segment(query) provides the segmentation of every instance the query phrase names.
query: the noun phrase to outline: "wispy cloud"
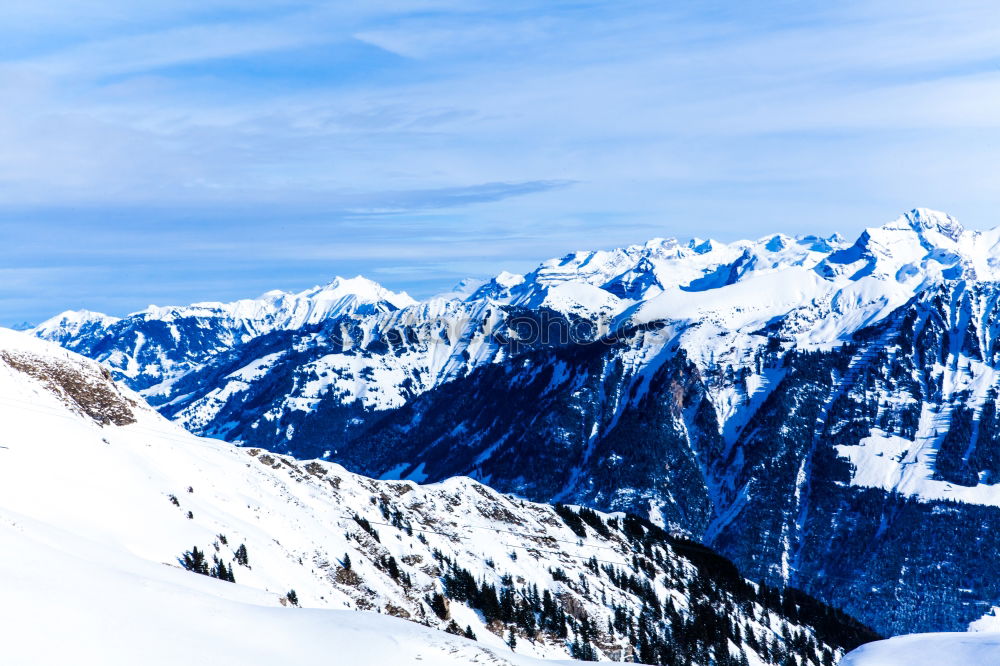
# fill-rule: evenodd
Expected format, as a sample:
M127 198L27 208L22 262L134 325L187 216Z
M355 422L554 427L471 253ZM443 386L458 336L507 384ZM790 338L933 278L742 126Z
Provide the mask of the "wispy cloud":
M1000 7L963 0L947 3L894 0L837 3L623 2L412 2L330 3L301 0L150 0L58 0L12 4L0 11L0 267L78 269L82 300L121 280L85 270L131 252L151 265L132 296L112 302L146 304L143 289L173 301L252 293L258 286L304 286L339 272L381 272L420 292L467 269L517 268L563 250L641 240L651 235L759 235L774 230L852 232L918 204L950 209L974 225L992 225L998 197L992 147L1000 137ZM0 302L0 322L34 318L67 305L57 291L39 286L30 305Z
M276 21L241 23L222 22L183 27L84 43L60 50L50 55L14 63L13 66L36 70L42 75L68 77L83 73L97 82L103 77L148 71L178 65L218 59L240 57L322 43L335 37L325 32L307 15L294 15Z

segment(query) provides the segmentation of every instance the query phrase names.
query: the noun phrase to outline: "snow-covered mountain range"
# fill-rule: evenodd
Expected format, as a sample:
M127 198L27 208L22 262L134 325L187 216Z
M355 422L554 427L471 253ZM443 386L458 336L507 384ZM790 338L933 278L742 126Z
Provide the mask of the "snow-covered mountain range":
M101 361L153 403L197 433L232 436L244 442L260 437L272 446L287 434L275 426L287 412L314 411L321 402L379 411L400 406L414 396L469 373L483 364L502 362L526 350L594 339L649 322L669 322L677 329L699 325L701 337L683 336L684 350L706 361L732 348L728 339L707 344L704 338L751 335L779 316L799 343L820 344L842 341L863 325L874 322L932 284L945 279L991 279L998 269L1000 232L965 232L952 217L917 209L893 223L866 231L853 246L839 238L770 236L763 239L726 244L696 239L684 244L665 238L610 251L578 252L545 262L525 276L503 273L474 290L463 289L420 303L361 277L342 279L295 294L271 291L257 299L176 307L151 307L122 319L84 310L64 312L32 329L34 334ZM268 395L269 405L234 421L229 411L260 399L258 384L272 384L276 374L289 374L280 401ZM245 432L247 424L268 434Z
M480 286L418 303L357 278L295 295L271 293L255 301L151 309L119 319L86 313L63 313L32 332L102 362L165 415L196 433L305 458L320 457L374 477L436 481L463 474L536 501L565 501L605 510L628 510L715 546L754 578L802 587L888 633L962 628L1000 600L1000 587L983 566L1000 551L1000 438L996 303L1000 300L1000 229L973 232L944 214L919 208L856 238L774 235L755 241L663 240L607 251L578 252L545 262L526 275L502 274ZM311 307L318 293L358 291L343 307Z
M875 635L850 618L793 589L783 592L745 582L729 562L700 545L671 536L639 518L515 500L466 477L424 487L410 481L376 481L321 460L305 461L194 436L156 413L94 362L21 333L0 329L0 541L4 602L0 607L0 662L14 664L97 663L112 665L198 663L237 664L309 663L320 660L356 664L502 664L530 666L542 657L624 659L666 664L832 664L838 656Z

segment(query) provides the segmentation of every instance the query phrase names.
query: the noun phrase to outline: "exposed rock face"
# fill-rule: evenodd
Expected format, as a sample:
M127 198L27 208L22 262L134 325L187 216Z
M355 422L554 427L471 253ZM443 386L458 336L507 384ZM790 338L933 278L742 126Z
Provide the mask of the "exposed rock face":
M53 393L57 395L73 410L88 417L103 426L108 425L121 426L136 422L133 410L137 405L135 401L125 396L112 380L110 372L106 369L66 359L48 357L25 351L13 351L1 350L0 360L8 366L37 380Z

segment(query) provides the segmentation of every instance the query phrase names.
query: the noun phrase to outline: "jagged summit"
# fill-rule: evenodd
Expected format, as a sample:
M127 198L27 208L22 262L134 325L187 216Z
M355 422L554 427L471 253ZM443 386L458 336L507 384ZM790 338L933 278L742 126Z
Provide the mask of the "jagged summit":
M900 283L911 295L941 281L966 279L979 280L1000 280L1000 244L1000 227L985 231L967 231L955 218L944 213L927 209L915 209L882 226L867 228L853 245L833 253L816 267L817 273L829 280L848 278L855 281L867 278ZM889 292L895 288L887 286Z
M961 225L957 219L946 213L926 208L915 208L901 216L900 220L905 220L914 229L920 231L933 230L953 240L957 240L965 232L965 228Z
M118 318L87 310L67 310L50 318L31 328L23 329L31 332L39 337L60 343L74 339L91 332L108 327L117 322Z
M342 298L351 298L361 302L372 304L386 302L397 308L402 308L417 303L405 292L394 292L387 289L380 284L362 276L358 275L353 278L345 278L338 276L325 285L315 287L302 293L307 294L315 298L331 301Z

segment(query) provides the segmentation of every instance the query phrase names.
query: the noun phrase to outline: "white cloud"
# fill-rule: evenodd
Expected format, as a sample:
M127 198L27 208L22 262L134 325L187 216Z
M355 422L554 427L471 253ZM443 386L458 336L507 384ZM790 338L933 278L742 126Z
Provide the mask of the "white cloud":
M978 2L731 3L727 2L513 3L403 2L357 3L293 2L68 0L7 6L0 14L0 210L35 211L40 229L52 208L190 210L209 227L246 209L320 217L339 230L345 246L384 270L394 261L453 266L478 243L493 243L481 256L498 270L531 256L673 234L759 235L776 229L851 232L918 204L946 208L987 226L999 202L990 147L1000 139L1000 7ZM191 225L159 244L179 257L215 242ZM344 221L355 210L379 211L384 237L367 235ZM145 242L140 232L117 220L108 224L111 242L132 248ZM286 246L341 262L337 249L300 235ZM521 198L516 187L484 197L490 183L562 183L573 187L539 187ZM463 228L505 228L509 234L442 244ZM248 256L265 256L269 241L253 244L252 229L236 238ZM421 224L388 224L386 210ZM0 261L26 253L7 243Z
M870 132L898 128L997 127L997 77L979 66L1000 51L995 10L967 5L923 6L882 3L879 12L866 3L804 11L796 4L756 15L681 4L668 14L648 3L582 10L515 7L507 12L428 5L415 12L407 3L334 11L327 5L273 2L248 17L236 13L236 2L216 2L206 7L183 3L157 3L150 11L163 25L140 21L122 3L103 20L117 16L121 34L63 44L41 55L9 59L0 66L8 102L0 113L0 192L9 200L51 198L124 201L255 196L299 198L305 193L448 187L495 181L574 179L596 184L631 178L678 181L743 177L745 159L720 144L726 136L757 137L754 153L781 147L767 136L784 133ZM355 36L416 61L406 64L369 64L364 57L329 65L350 82L324 80L322 56L307 50L319 44L348 51ZM303 58L317 58L309 81L284 82L280 70L261 74L255 87L252 73L271 53L303 49ZM221 59L251 59L249 80L229 81L225 71L199 73L198 65ZM163 73L164 66L189 65L183 74Z

